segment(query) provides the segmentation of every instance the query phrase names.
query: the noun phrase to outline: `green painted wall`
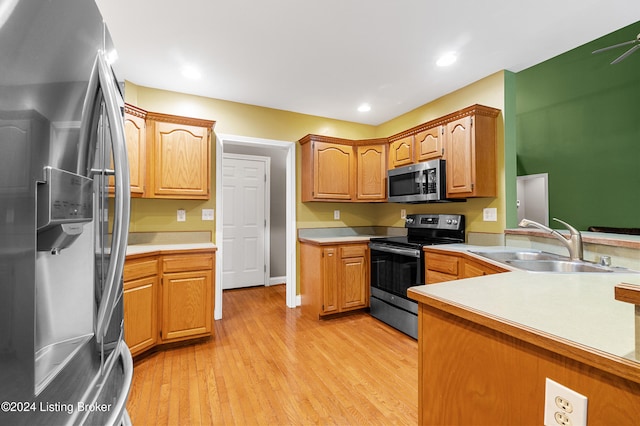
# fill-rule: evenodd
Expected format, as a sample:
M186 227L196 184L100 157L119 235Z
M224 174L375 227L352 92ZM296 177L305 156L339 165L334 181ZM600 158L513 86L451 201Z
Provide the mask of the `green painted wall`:
M636 38L640 30L639 22L518 73L515 86L517 157L517 175L549 173L549 202L550 216L563 219L584 231L588 226L640 227L640 51L618 64L610 65L611 61L624 52L627 46L593 56L593 50Z

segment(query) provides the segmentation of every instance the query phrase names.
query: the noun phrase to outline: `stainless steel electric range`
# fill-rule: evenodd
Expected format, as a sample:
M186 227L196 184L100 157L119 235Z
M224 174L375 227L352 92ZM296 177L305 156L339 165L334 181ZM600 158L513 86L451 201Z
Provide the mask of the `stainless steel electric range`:
M412 337L417 339L418 322L417 318L418 308L417 303L407 297L407 288L425 283L424 256L423 247L431 245L461 243L465 242L465 219L463 215L436 214L416 214L407 216L406 221L407 235L399 237L372 238L369 243L371 263L371 287L370 310L371 315Z

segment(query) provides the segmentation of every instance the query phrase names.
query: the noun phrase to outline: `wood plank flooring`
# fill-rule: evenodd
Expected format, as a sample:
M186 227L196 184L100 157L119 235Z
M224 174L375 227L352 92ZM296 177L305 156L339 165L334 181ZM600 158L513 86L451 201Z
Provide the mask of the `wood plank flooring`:
M285 306L285 285L224 291L223 299L224 319L215 322L215 337L204 343L162 351L137 361L134 365L134 377L127 408L134 425L295 425L318 424L359 425L417 425L418 374L418 350L416 341L363 313L330 320L316 321L302 316L300 308L290 309Z

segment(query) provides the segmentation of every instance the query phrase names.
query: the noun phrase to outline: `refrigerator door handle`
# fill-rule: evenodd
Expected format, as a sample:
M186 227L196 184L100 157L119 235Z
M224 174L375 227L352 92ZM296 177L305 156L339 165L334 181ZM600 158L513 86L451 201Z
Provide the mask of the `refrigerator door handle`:
M119 103L118 104L119 91L104 52L100 51L97 56L89 83L83 114L84 119L81 127L80 146L85 148L89 146L94 115L103 98L110 128L115 177L115 188L114 215L110 258L106 276L104 290L98 310L95 330L97 343L102 344L105 337L117 298L117 288L122 276L126 254L130 209L130 180L124 126ZM105 169L105 175L111 172Z
M126 420L130 421L128 414L126 411L126 405L132 381L133 373L133 363L131 354L126 344L122 340L119 345L120 347L119 355L122 360L123 365L124 377L122 388L118 394L118 399L115 403L113 408L111 411L111 415L106 424L109 425L114 425L121 424L118 422L124 422L126 425Z
M117 397L116 401L110 400L109 414L104 424L110 426L117 426L131 424L130 419L126 410L126 404L131 387L133 375L133 362L131 353L124 341L119 341L117 348L112 352L103 372L95 377L94 381L89 388L94 392L87 399L85 403L90 406L97 403L102 403L101 395L105 388L105 384L109 379L112 374L116 374L114 368L120 359L122 363L122 385L117 393ZM81 416L72 424L85 424L88 417L93 413L89 410L83 412Z
M97 324L97 339L100 344L106 334L117 297L117 288L122 278L127 246L130 211L130 179L123 119L118 101L119 91L114 77L103 52L99 52L97 60L100 82L110 125L115 176L115 187L114 216L110 260L107 272L105 293L98 311Z

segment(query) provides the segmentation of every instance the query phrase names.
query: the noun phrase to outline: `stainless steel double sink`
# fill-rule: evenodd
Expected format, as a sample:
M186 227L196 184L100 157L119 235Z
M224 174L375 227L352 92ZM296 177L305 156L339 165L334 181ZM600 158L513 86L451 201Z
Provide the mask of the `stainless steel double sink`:
M469 251L472 253L515 268L537 272L557 272L561 273L596 272L639 273L638 271L622 268L608 266L582 260L570 260L568 257L542 251L524 250L515 250L513 251Z

